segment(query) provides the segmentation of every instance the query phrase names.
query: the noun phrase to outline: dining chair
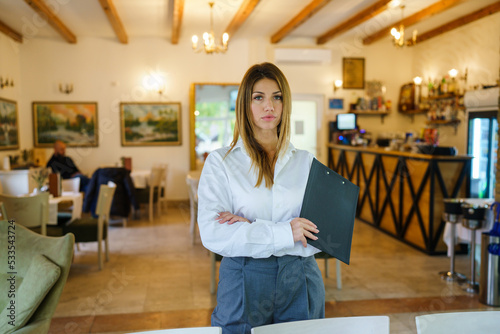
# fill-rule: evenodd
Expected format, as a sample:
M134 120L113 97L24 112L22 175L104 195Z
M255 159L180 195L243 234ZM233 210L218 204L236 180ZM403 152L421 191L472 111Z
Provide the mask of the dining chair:
M191 327L193 328L188 328L168 329L158 330L139 332L135 332L132 334L221 334L222 332L222 328L220 327Z
M167 190L168 170L168 164L161 164L160 167L164 168L164 170L163 177L161 181L160 188L161 191L159 195L159 201L161 202L160 206L162 207L162 211L164 208L166 213L168 209L167 196Z
M390 334L389 329L390 325L388 316L355 316L351 317L342 317L319 319L288 322L255 327L251 329L251 334L301 334L305 333L324 334L336 333L349 334L369 333L370 334Z
M62 190L64 192L79 192L80 188L80 178L73 178L69 179L65 179L61 180Z
M329 279L329 261L330 259L334 259L336 264L336 279L337 289L340 290L342 289L342 280L341 265L341 261L329 255L329 254L325 252L322 252L315 254L315 258L318 259L324 259L324 265L325 277Z
M195 232L197 224L198 202L198 198L197 191L198 187L199 179L196 178L189 174L186 177L186 181L188 189L189 200L190 204L190 229L191 241L193 245L195 242Z
M159 217L161 214L161 203L160 199L161 185L165 172L165 167L159 166L155 166L151 168L151 172L148 183L148 189L149 193L148 200L148 209L149 221L152 222L153 220L153 213L154 203L156 203L157 210Z
M97 217L96 209L99 193L100 185L106 184L110 181L115 183L116 187L111 207L110 216L113 218L120 217L124 227L127 227L127 220L132 209L138 210L139 206L136 194L136 190L129 171L122 167L108 167L104 168L99 168L93 173L84 196L82 212L90 212L95 217Z
M49 192L40 192L40 193L21 196L13 196L0 194L0 201L3 207L2 210L6 215L5 219L14 220L19 224L43 235L47 235L47 225L49 218Z
M473 311L469 312L453 312L429 314L417 316L415 317L417 332L419 334L439 334L443 333L466 334L472 333L477 334L483 334L498 333L500 329L500 311Z
M80 218L71 221L62 227L63 234L72 233L75 235L75 243L86 242L97 242L98 248L98 258L99 270L103 268L102 247L103 240L105 245L105 255L106 261L109 261L109 235L108 230L111 206L116 185L109 183L107 185L103 184L100 186L96 210L97 218L91 217Z

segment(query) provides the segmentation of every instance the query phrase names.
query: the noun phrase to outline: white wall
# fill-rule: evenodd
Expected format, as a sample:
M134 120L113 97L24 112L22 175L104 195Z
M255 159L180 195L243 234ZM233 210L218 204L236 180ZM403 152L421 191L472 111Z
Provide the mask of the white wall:
M72 157L81 170L89 175L99 166L113 166L119 161L121 156L131 156L134 169L149 169L153 163L169 163L169 186L167 196L171 199L184 199L188 197L184 178L189 168L189 87L192 82L238 82L248 65L246 43L233 43L231 50L227 54L209 56L192 52L189 44L173 46L167 40L156 38L131 39L127 46L114 41L80 37L77 45L71 45L59 40L32 40L20 47L21 53L23 92L19 106L24 122L29 121L29 127L22 130L23 146L28 148L32 143L31 102L36 101L94 101L98 102L99 146L94 148L67 148L67 154ZM181 102L182 112L182 146L143 147L122 147L120 140L120 126L119 103L134 101L161 101ZM167 80L166 89L162 96L155 92L147 91L142 85L142 78L151 71L163 72ZM58 83L72 83L75 91L69 95L58 92ZM47 149L47 157L52 153L52 149Z
M274 47L315 47L313 40L288 39L277 45L271 45L267 39L232 40L228 52L223 55L193 54L188 39L181 38L180 45L171 45L169 40L158 38L130 38L129 44L123 45L115 40L79 37L77 45L71 45L60 39L30 39L19 45L0 33L0 76L12 75L16 83L14 88L0 90L0 97L16 100L19 108L21 149L33 147L33 136L31 102L36 101L98 101L99 146L94 148L69 148L67 154L73 157L82 171L90 175L100 165L116 165L121 156L132 156L134 168L149 168L152 163L160 162L169 163L170 168L168 197L173 200L188 198L184 179L189 167L189 87L192 82L238 82L251 64L266 61L274 61ZM397 112L397 102L401 85L410 82L414 76L444 75L452 66L460 70L467 64L471 83L490 83L496 80L499 71L500 17L498 13L411 48L395 49L387 38L368 46L363 46L360 37L354 34L341 37L323 47L332 49L332 62L326 65L312 64L278 64L288 78L293 94L323 94L325 106L319 137L326 142L328 121L333 120L336 113L328 109L327 100L333 97L343 97L346 111L353 92L359 96L363 93L358 90L340 90L333 94L333 81L342 78L342 57L365 57L366 80L382 80L387 88L386 98L393 102L393 112L382 121L378 116L361 116L358 124L375 135L380 132L416 131L425 126L425 116L416 116L413 124L410 117ZM119 119L119 101L163 101L182 102L182 145L158 147L122 147L120 142ZM163 96L145 90L142 86L142 77L151 71L160 71L168 78L167 86ZM461 123L456 136L450 128L440 128L442 145L456 145L463 154L465 149L465 124ZM58 83L74 83L74 92L68 95L58 92ZM326 147L321 147L322 161L326 160ZM0 152L0 159L6 154L14 154L13 150ZM47 149L47 158L52 151Z

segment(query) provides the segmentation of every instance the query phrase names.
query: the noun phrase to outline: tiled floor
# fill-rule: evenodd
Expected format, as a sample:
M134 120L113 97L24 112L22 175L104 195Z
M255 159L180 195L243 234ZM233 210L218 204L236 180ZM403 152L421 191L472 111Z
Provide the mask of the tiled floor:
M198 239L192 246L189 233L189 207L182 204L171 208L152 224L146 219L129 221L128 228L123 228L119 223L110 227L110 260L100 272L97 266L96 243L82 244L76 253L69 277L52 323L50 333L122 333L169 328L210 326L210 313L216 302L209 290L210 278L210 257ZM449 259L444 256L429 256L402 243L362 222L356 222L353 240L350 266L342 264L342 289L337 289L336 280L335 261L330 260L330 276L324 279L326 290L326 317L374 315L390 315L391 334L402 333L416 333L414 315L437 312L465 310L500 310L478 303L478 296L468 294L457 284L450 284L440 279L438 272L449 269ZM457 255L456 270L468 274L470 269L469 258L465 255ZM319 267L324 272L324 260L318 260Z

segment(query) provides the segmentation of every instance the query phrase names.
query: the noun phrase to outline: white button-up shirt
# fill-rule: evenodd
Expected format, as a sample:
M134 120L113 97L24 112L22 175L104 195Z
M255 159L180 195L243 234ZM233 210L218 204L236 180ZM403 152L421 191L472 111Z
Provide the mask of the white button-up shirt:
M258 258L266 258L272 255L277 256L289 255L310 256L320 251L311 245L304 247L301 242L294 242L290 223L293 218L299 217L313 155L307 151L295 149L291 143L287 151L277 160L274 173L274 184L271 189L265 187L265 180L256 188L257 172L251 166L251 160L240 139L232 151L224 159L229 147L221 148L210 153L204 165L198 188L198 222L203 245L212 252L229 257L243 256ZM218 213L224 210L245 218L252 223L238 222L231 225L221 224L216 220Z

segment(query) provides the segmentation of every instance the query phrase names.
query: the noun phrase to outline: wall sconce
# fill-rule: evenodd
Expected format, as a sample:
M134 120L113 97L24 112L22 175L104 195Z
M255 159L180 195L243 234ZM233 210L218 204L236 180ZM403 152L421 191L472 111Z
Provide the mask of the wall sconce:
M458 74L459 74L458 70L454 69L449 70L448 73L451 79L450 83L448 83L452 86L447 88L453 93L463 94L466 88L467 82L468 69L466 68L463 75L459 76Z
M0 89L6 88L9 87L14 87L14 84L13 79L10 79L10 82L8 78L7 77L4 81L2 77L0 77Z
M334 85L334 92L335 92L342 87L343 83L343 81L341 80L335 80Z
M73 92L73 84L65 84L64 86L61 84L59 84L59 90L60 92L65 94L69 94Z
M158 94L162 95L165 89L166 84L166 80L164 75L158 72L153 72L148 75L144 76L143 81L143 86L145 89L158 92Z

